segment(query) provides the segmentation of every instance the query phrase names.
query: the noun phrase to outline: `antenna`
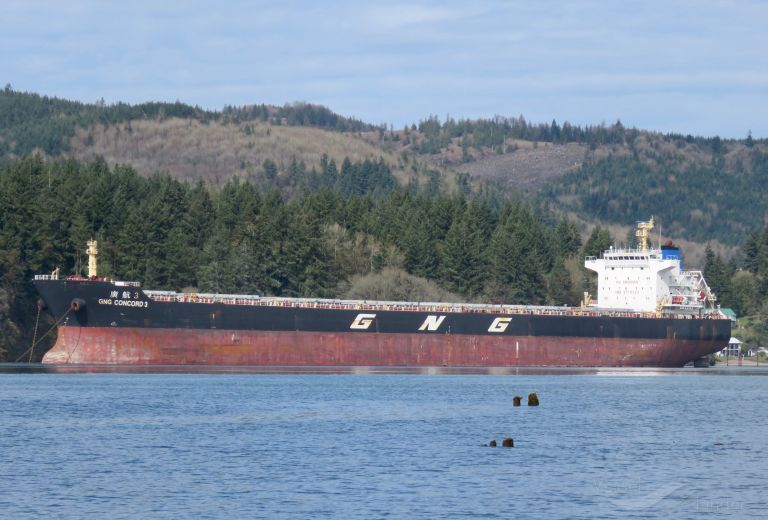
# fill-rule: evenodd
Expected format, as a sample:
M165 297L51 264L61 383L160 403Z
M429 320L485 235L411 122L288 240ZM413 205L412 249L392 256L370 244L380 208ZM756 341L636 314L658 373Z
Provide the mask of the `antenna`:
M660 222L659 224L659 239L658 246L659 250L661 249L662 237L662 226Z

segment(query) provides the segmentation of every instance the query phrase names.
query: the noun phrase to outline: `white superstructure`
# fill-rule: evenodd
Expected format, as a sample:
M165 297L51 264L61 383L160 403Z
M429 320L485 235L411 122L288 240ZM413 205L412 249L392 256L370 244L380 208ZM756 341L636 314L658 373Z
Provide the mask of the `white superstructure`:
M639 222L636 234L639 240L638 249L610 249L604 252L601 258L589 257L585 258L585 267L597 273L598 290L597 299L592 305L601 309L680 314L700 314L706 307L714 307L715 296L710 290L700 271L683 271L679 249L670 243L657 249L649 248L649 234L654 225L652 217L648 222Z

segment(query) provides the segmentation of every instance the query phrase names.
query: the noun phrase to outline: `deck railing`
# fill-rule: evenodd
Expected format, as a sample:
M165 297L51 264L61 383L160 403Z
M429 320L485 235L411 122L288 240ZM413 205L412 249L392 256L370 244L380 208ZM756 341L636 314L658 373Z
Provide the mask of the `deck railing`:
M34 280L57 280L59 279L58 275L54 275L52 274L50 275L34 275Z
M430 302L403 302L352 300L339 300L268 297L218 294L180 293L161 291L148 291L143 292L153 301L159 302L240 305L264 307L285 307L311 309L329 309L359 311L393 311L439 313L455 313L539 315L558 316L602 316L636 318L653 318L657 315L652 312L614 311L603 311L589 308L546 306L505 305L501 304L465 304ZM692 317L680 315L679 317Z

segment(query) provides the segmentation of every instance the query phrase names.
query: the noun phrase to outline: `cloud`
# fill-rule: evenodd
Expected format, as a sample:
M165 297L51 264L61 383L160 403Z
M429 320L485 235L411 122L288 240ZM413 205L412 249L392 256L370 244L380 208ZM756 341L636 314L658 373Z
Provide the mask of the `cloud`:
M434 6L422 4L408 3L406 4L386 4L369 7L362 18L362 20L367 28L382 31L398 31L408 27L424 25L432 25L443 22L464 19L470 11L457 7L449 8L444 5Z
M21 89L91 101L103 97L109 101L180 100L210 108L233 104L302 100L323 103L340 112L376 122L411 123L432 113L473 116L522 113L531 120L571 119L593 124L617 119L653 128L675 126L669 119L677 115L682 131L743 136L751 128L755 136L767 136L768 64L764 55L768 37L762 23L768 16L768 3L666 2L655 0L639 3L572 2L553 0L538 2L496 2L422 1L372 5L344 0L316 4L299 0L287 0L277 6L268 2L168 1L135 0L127 5L78 0L36 3L14 0L6 4L0 26L0 80Z

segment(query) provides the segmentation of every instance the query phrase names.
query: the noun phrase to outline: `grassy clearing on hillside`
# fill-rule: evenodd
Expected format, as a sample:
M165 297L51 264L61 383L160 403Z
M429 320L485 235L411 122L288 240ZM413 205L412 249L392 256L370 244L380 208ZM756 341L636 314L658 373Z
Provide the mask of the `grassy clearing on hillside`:
M535 189L540 187L550 180L554 180L580 167L587 152L587 146L573 143L563 145L547 143L543 143L535 147L529 142L517 142L515 152L485 157L456 168L467 172L475 178L491 180L509 188L520 189Z
M346 156L353 162L381 157L393 167L393 173L401 183L407 183L413 173L406 170L398 156L384 151L350 134L305 127L274 126L266 123L250 122L237 125L218 122L205 123L191 119L170 118L163 120L144 120L107 126L99 125L78 129L70 142L70 155L80 160L87 160L100 155L110 164L129 164L145 175L160 171L168 172L174 177L185 180L205 179L220 184L237 175L243 177L260 177L264 160L272 160L280 171L287 171L293 161L304 162L308 170L319 165L322 155L326 154L340 165Z

